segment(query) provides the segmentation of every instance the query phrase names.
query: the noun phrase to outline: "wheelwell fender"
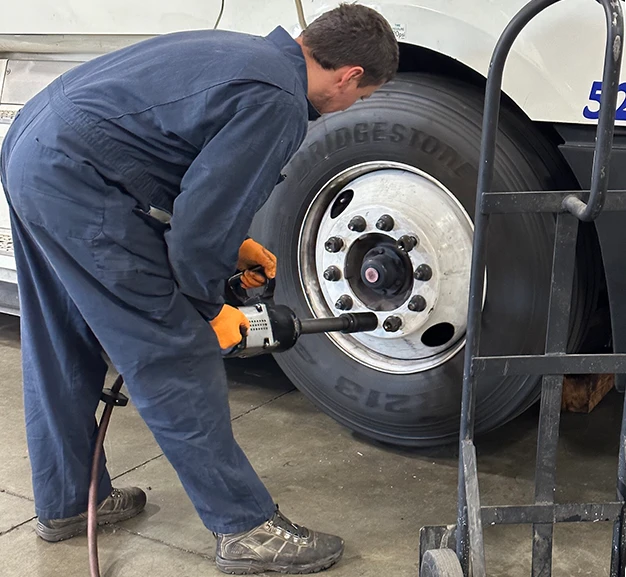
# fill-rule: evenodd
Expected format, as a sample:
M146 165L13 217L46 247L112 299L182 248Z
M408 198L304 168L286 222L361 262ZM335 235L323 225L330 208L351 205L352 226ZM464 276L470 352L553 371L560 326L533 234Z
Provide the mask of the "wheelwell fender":
M458 72L466 79L476 83L481 79L484 86L493 52L498 38L513 14L494 14L494 23L484 18L471 21L446 13L418 6L385 5L382 12L393 25L401 18L408 23L417 22L420 26L406 25L401 44L401 60L400 69L404 71L429 69L436 73L435 65L441 65L444 71ZM559 78L554 76L541 55L546 47L536 45L535 37L522 33L513 46L507 60L503 81L503 93L533 120L541 120L550 117L550 111L546 110L541 118L533 115L534 102L551 103L560 107L571 99L568 87L559 82ZM532 108L527 107L532 99ZM488 3L492 11L494 4Z
M486 85L487 78L477 71L466 64L449 56L421 46L400 42L400 60L398 72L401 74L414 72L427 73L456 80L475 87L484 92ZM550 122L534 122L536 128L551 142L557 147L564 142L563 138ZM529 121L533 122L522 108L503 90L502 95L502 101L505 105L514 110Z
M594 81L601 80L606 34L604 9L600 4L583 0L570 0L549 7L527 25L515 41L507 59L503 81L503 92L533 121L590 124L596 123L583 115L583 110L589 103L590 89ZM366 0L365 4L381 13L390 24L400 42L441 55L458 62L482 77L486 78L495 46L505 28L525 4L527 0L473 0L469 2L462 0ZM310 22L322 13L338 4L338 0L311 0L304 5L306 21ZM594 111L598 103L591 102Z

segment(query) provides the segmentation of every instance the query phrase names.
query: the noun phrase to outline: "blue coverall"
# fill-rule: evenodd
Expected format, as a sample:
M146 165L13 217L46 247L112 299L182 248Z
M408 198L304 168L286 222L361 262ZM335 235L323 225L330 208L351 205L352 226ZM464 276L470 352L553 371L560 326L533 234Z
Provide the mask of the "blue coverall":
M91 60L63 74L25 105L10 128L2 150L0 172L10 208L21 312L24 397L36 512L43 519L65 518L86 511L91 456L95 439L95 415L106 372L102 349L125 379L132 400L176 472L206 527L220 534L247 530L271 518L276 506L232 435L224 364L217 340L209 322L221 309L223 281L235 271L239 248L255 214L281 178L281 170L303 141L309 121L319 116L308 100L306 66L300 46L280 26L265 38L223 31L191 31L160 36ZM108 496L112 485L103 460L98 499ZM155 207L172 215L169 226L152 216Z

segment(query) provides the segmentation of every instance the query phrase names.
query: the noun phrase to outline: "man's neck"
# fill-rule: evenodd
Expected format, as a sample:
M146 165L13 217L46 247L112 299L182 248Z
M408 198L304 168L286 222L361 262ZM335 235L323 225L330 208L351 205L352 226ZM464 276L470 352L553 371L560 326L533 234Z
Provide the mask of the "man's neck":
M326 95L322 89L324 77L328 74L328 71L324 70L319 63L315 60L307 46L305 45L301 36L298 36L295 40L301 47L305 59L307 74L307 98L313 103L325 100Z

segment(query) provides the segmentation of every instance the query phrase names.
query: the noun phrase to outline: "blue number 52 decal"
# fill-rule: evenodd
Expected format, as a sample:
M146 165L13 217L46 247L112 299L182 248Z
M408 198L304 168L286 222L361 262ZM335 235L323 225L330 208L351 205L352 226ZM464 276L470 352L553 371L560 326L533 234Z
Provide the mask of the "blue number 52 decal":
M602 82L596 81L592 83L589 99L590 101L594 101L598 103L597 110L591 110L587 105L583 111L583 116L588 119L598 120L599 116L601 97ZM624 97L621 102L621 104L618 102L615 119L618 120L626 120L626 82L619 85L619 92L624 93Z

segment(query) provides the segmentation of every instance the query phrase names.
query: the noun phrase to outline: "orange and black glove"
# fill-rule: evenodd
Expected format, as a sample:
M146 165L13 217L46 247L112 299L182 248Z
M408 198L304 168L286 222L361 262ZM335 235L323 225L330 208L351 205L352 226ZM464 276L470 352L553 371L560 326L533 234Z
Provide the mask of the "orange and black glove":
M249 321L245 315L238 309L225 304L219 313L210 323L215 332L222 350L228 350L234 347L240 343L244 335L247 335L250 325Z
M241 285L244 289L257 288L263 286L267 278L271 279L275 278L277 261L275 255L254 240L250 238L243 242L239 250L239 254L237 266L238 270L244 271L241 277ZM247 269L261 265L264 270L264 275Z

